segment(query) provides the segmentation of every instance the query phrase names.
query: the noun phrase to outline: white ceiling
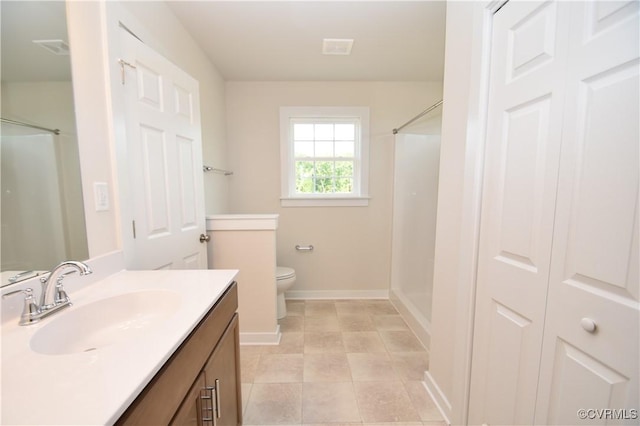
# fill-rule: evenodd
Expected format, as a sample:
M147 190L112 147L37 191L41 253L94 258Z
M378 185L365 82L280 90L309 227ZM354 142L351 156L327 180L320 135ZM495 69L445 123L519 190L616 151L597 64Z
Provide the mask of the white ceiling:
M443 79L445 12L445 1L210 1L195 1L184 0L167 2L172 9L226 80L289 81L363 80L376 81L438 81ZM326 56L321 53L323 38L354 38L354 42L351 56Z
M63 81L71 81L70 56L58 56L33 43L32 40L45 40L58 39L68 42L65 3L60 1L14 1L0 0L1 20L1 50L2 56L0 73L3 81L44 81L48 80Z
M254 1L174 0L167 3L216 66L226 80L285 81L365 80L374 81L438 81L443 79L445 15L445 1ZM1 0L2 18L2 79L6 81L63 80L70 80L69 57L54 55L32 43L33 39L67 39L64 1L13 1ZM323 38L354 38L351 56L326 56L321 53Z

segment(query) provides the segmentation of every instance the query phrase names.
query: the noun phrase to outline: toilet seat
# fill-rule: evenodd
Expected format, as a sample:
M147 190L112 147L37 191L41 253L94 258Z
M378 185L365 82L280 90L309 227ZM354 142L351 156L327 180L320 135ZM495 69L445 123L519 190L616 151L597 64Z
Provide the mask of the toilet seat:
M287 267L285 267L277 266L276 271L276 278L278 281L294 277L295 275L295 270L291 268Z
M292 287L296 280L295 270L292 268L281 266L276 266L276 280L277 302L277 318L280 319L286 317L287 313L285 298L285 293Z

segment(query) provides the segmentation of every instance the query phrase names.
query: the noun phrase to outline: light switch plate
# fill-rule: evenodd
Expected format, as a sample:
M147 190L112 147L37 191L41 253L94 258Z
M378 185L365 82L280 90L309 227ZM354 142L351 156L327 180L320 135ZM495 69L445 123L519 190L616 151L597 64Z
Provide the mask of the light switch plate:
M104 211L108 211L110 207L109 199L109 195L108 184L104 182L94 182L94 191L95 209L97 212Z

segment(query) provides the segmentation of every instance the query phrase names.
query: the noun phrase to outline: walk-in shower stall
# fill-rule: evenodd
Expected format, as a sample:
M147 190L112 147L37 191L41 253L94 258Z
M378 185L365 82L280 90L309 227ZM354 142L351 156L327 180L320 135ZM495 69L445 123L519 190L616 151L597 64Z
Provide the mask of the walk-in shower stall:
M395 137L394 182L392 240L392 258L390 296L391 300L425 346L429 345L432 304L436 219L438 192L440 145L440 114L434 113L420 121L421 125L415 125L407 129L407 133L394 129ZM440 101L431 109L427 109L424 115L441 105Z

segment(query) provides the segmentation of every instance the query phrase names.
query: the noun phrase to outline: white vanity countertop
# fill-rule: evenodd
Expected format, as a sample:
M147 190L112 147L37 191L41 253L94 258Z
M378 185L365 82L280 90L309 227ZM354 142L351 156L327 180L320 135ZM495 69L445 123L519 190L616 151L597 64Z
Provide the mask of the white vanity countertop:
M86 425L113 424L127 408L226 290L237 274L237 270L162 270L158 271L122 271L79 290L68 293L74 305L43 319L34 325L18 326L18 320L2 323L2 381L1 424L58 425ZM57 355L40 354L31 349L30 342L35 333L52 321L89 303L117 295L144 290L167 290L179 293L179 306L170 316L134 338L87 352Z

